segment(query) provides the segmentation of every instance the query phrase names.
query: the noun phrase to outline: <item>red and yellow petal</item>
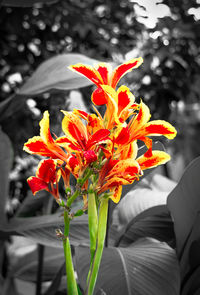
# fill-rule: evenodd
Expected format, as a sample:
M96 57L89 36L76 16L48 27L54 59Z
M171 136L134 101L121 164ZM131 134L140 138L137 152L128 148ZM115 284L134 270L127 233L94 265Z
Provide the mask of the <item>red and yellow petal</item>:
M95 91L93 91L91 98L92 102L96 105L100 106L101 105L107 104L108 100L108 98L104 91L103 92L102 88L98 87Z
M110 190L112 193L113 191L113 195L109 197L111 198L114 203L118 203L120 200L122 192L122 187L123 186L119 185Z
M51 159L47 159L40 161L36 172L36 176L44 181L44 182L49 183L55 183L57 179L56 161L55 161Z
M23 150L31 154L37 154L42 156L51 157L55 157L55 156L52 151L51 151L41 138L40 136L36 136L34 137L29 139L24 145Z
M139 58L132 59L128 61L114 69L111 80L111 85L114 89L115 88L119 81L126 73L131 71L135 68L137 68L142 64L143 60L140 56Z
M128 159L126 158L136 159L138 151L138 148L137 141L133 141L133 142L125 146L121 146L121 159Z
M135 101L135 97L134 96L131 92L129 88L123 85L117 90L118 98L118 116L125 108L129 107L129 108L133 105Z
M150 119L151 116L150 111L147 105L142 102L141 101L140 106L139 113L129 122L128 127L130 131L130 141L134 140L145 135L143 131L143 128L147 123Z
M90 80L95 84L98 86L98 85L103 84L103 80L99 72L93 67L88 65L84 65L80 63L77 64L69 66L69 70L70 69L79 73L83 75Z
M156 121L151 121L145 125L144 130L144 135L152 136L156 136L163 135L169 139L173 139L176 136L177 132L175 128L169 123L163 120L154 120Z
M143 155L138 158L137 157L137 161L141 168L143 170L155 167L159 165L164 164L170 160L171 159L170 155L163 151L152 151L152 156L148 157L144 155Z
M103 119L100 117L98 117L94 114L90 114L92 115L88 115L88 120L87 129L89 134L90 134L94 133L100 129L103 129L104 128L103 123Z
M43 117L39 124L40 126L40 135L42 139L47 145L49 144L53 144L54 142L54 141L51 135L49 127L49 115L48 111L45 111L43 115Z
M109 139L110 131L107 129L101 129L97 131L92 135L90 136L87 143L86 148L89 149L96 144L102 142L104 140L105 140Z
M78 142L73 142L69 140L66 136L63 136L56 139L56 144L57 144L62 147L66 149L66 151L70 152L77 151L81 151L80 144L79 146Z
M100 63L96 65L95 64L95 69L98 71L102 78L103 82L103 84L108 84L109 82L109 78L111 71L112 73L112 68L110 64L108 63Z
M43 190L48 190L48 184L41 179L37 177L33 176L32 176L27 179L27 181L29 186L34 196L38 191Z
M128 128L129 127L122 127L121 131L119 133L115 139L115 143L118 145L126 145L124 144L128 143L130 136L130 132Z
M83 148L84 145L88 138L87 137L87 131L86 127L78 116L71 112L62 111L64 114L65 115L62 121L62 128L67 138L73 143L78 142L81 147Z
M111 177L116 176L122 177L127 180L132 179L132 177L134 177L140 174L141 172L140 166L136 160L134 159L124 159L126 160L121 160L116 163L116 164L108 174L106 177L106 179L110 179Z

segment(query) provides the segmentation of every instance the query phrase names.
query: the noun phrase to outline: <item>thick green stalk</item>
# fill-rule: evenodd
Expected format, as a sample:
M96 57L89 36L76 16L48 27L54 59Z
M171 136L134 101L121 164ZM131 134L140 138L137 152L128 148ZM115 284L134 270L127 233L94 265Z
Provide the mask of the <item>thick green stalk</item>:
M98 221L97 207L96 203L95 194L93 190L93 186L91 184L90 187L88 195L88 222L89 226L90 242L90 252L91 256L90 263L90 268L87 281L88 281L90 275L94 257L96 248L97 240Z
M69 228L70 220L68 215L68 211L65 210L64 213L64 222L65 226L64 233L63 245L65 258L66 268L67 283L67 287L68 295L78 295L77 283L76 282L74 271L73 263L72 259L71 250L69 239Z
M87 295L92 295L94 290L100 265L101 260L103 251L105 238L106 234L107 223L108 205L108 203L109 199L103 199L100 204L99 215L98 229L97 238L97 246L90 276L89 283L87 289Z

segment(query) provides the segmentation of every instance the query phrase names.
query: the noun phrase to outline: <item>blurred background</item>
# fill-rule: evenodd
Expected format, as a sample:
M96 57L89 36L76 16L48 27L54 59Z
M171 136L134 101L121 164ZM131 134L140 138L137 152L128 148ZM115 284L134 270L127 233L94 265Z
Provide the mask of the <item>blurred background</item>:
M74 107L91 110L90 97L92 86L74 90L67 90L63 87L38 93L19 95L21 87L44 61L61 54L79 53L93 59L118 64L126 60L140 56L144 57L144 63L140 68L129 73L122 82L128 84L139 102L141 97L150 107L153 119L166 119L178 129L178 136L170 145L165 141L167 148L172 155L172 160L165 170L166 176L178 182L184 167L200 154L200 138L199 134L200 120L200 78L199 74L200 54L200 0L179 0L175 1L167 0L150 1L146 0L137 1L127 0L106 1L98 0L44 0L38 1L28 0L0 0L0 122L3 132L7 134L12 144L12 161L11 166L9 200L7 204L8 214L12 215L29 192L26 181L37 163L37 159L22 152L23 145L31 136L38 135L39 129L38 123L44 110L48 109L51 115L51 128L56 134L59 129L61 120L60 109L70 110Z

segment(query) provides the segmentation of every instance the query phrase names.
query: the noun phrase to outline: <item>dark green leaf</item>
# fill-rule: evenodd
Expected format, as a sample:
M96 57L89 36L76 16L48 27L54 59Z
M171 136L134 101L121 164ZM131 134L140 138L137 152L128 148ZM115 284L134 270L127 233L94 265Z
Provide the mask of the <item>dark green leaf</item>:
M95 292L102 288L106 294L113 295L120 295L124 294L129 295L129 294L146 295L152 294L153 295L179 295L179 269L177 259L174 250L170 248L167 244L158 242L158 241L151 239L141 239L127 248L104 248L103 256L97 281ZM78 276L81 286L85 289L85 283L89 266L89 248L85 247L76 247L76 253Z

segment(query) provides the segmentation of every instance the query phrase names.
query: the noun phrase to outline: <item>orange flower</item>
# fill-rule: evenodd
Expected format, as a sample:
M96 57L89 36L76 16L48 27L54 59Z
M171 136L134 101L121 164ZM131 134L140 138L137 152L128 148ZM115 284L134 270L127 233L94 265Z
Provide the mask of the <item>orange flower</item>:
M116 125L122 125L131 115L135 114L135 110L138 110L139 106L135 103L135 99L134 95L130 92L129 88L123 85L116 91L110 86L106 85L102 85L102 88L106 94L109 98L109 99L107 103L107 109L106 111L103 119L104 123L108 129L112 128Z
M163 120L157 120L151 121L149 122L151 116L150 113L149 109L145 103L141 102L139 111L137 115L132 118L126 127L121 128L121 130L117 136L115 140L115 143L119 146L119 150L120 150L124 149L124 145L129 144L135 141L136 140L140 140L144 142L148 149L147 153L146 151L146 155L152 156L152 139L149 138L149 136L159 136L163 135L169 139L173 139L176 135L177 132L175 128L169 123Z
M27 179L27 181L31 189L33 194L35 195L38 191L45 190L51 193L58 202L60 200L58 188L58 181L60 176L57 169L56 162L55 160L50 159L46 159L41 161L40 162L36 172L36 176L32 176Z
M111 65L108 63L100 63L96 64L93 66L80 64L80 63L73 65L72 64L69 68L80 73L81 74L85 76L95 84L96 84L98 88L93 92L92 96L92 100L94 104L99 105L107 104L108 100L108 98L105 94L101 87L101 85L108 85L115 89L119 81L126 73L131 71L132 69L137 68L142 64L143 60L140 56L139 58L132 59L120 65L113 70L112 69Z
M60 137L56 139L56 143L63 147L70 152L75 152L77 156L84 158L86 165L97 160L96 152L94 149L96 146L109 139L110 130L104 129L100 129L90 135L86 127L76 113L63 111L65 116L62 122L62 128L65 134L65 136Z
M139 178L142 174L142 172L139 165L136 160L133 159L117 160L108 159L106 163L102 169L101 170L99 175L98 186L99 190L98 193L100 194L105 191L109 190L113 193L110 198L116 203L118 203L120 199L122 191L122 185L125 185L130 184L135 180Z
M49 115L48 111L45 111L42 119L39 124L40 126L40 136L35 136L27 141L24 145L23 149L27 152L31 154L37 154L42 156L49 157L55 159L60 159L64 161L66 161L69 157L55 141L52 137L50 132L49 125Z

